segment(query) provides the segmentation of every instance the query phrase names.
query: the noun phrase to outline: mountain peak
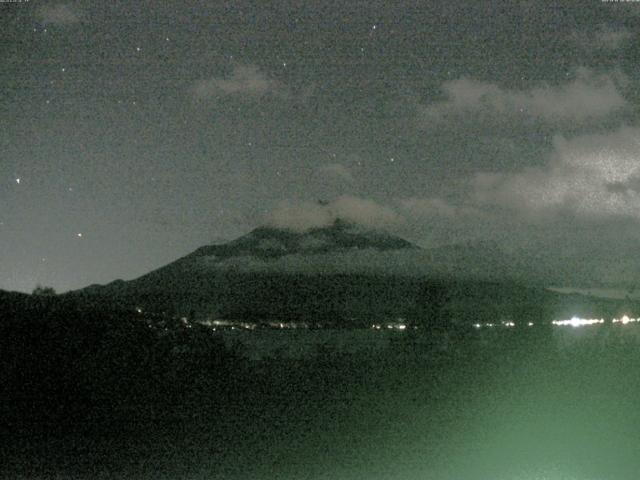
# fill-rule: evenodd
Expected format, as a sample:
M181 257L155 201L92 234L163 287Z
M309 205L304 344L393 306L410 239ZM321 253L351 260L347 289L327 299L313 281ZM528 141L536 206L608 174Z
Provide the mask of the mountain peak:
M338 218L331 225L322 227L315 227L300 233L286 229L268 226L260 226L244 236L222 245L212 245L200 248L192 255L201 256L214 256L221 259L230 257L251 256L262 258L277 258L285 255L326 253L356 249L371 249L381 251L407 249L415 249L419 247L403 239L381 231L364 229L355 224Z

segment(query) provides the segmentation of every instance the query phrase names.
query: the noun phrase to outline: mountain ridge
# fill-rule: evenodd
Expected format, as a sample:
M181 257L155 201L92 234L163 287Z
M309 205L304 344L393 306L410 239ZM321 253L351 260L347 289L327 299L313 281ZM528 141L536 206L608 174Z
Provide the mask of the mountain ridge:
M338 219L332 225L324 227L316 227L300 232L269 226L258 227L247 234L224 244L202 246L186 257L215 256L221 258L252 255L261 258L276 258L287 255L300 253L304 254L325 253L341 250L358 249L373 249L383 251L405 249L418 249L421 248L401 238L382 231L372 230L365 230L351 223Z

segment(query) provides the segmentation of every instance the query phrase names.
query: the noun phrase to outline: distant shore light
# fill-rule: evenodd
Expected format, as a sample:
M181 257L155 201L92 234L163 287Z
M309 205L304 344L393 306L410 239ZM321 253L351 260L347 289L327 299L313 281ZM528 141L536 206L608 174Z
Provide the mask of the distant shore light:
M604 319L583 319L575 316L568 320L555 320L551 323L556 326L570 326L574 328L584 326L604 323Z

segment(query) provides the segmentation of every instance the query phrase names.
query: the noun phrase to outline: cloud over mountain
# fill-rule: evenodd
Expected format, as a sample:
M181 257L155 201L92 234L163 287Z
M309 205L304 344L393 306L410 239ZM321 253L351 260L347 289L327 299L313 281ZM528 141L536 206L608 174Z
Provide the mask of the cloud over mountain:
M454 205L441 198L433 197L424 198L416 197L411 197L398 200L401 207L412 219L419 220L430 219L436 217L440 217L451 220L466 216L472 216L477 217L482 216L482 212L471 206L465 205Z
M392 208L382 205L372 200L346 195L337 198L330 202L324 203L305 201L297 203L288 202L282 203L266 217L266 225L298 232L302 232L312 228L331 226L338 219L368 228L384 228L404 223L404 218Z
M348 168L343 165L339 163L329 163L318 168L317 172L320 176L325 178L331 181L336 181L345 182L349 184L353 184L356 180Z

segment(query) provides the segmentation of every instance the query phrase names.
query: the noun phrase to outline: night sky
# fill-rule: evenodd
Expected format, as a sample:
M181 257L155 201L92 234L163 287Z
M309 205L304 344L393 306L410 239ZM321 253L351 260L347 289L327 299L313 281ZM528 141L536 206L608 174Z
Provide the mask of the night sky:
M231 240L265 223L297 229L322 224L337 216L388 230L426 247L483 240L526 255L547 254L605 265L607 276L635 281L624 260L640 256L640 94L639 2L444 2L334 1L221 2L124 1L59 3L35 1L0 3L0 289L31 291L39 282L60 291L142 275L206 244Z

